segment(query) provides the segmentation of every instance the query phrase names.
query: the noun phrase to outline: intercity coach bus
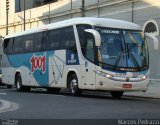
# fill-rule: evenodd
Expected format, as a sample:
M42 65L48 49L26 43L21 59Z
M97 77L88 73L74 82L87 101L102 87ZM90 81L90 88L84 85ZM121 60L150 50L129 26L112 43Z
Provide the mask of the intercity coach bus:
M79 95L84 90L109 91L114 98L119 98L123 95L124 91L146 91L149 83L148 73L149 75L149 55L147 45L146 38L141 28L137 25L129 22L111 19L101 18L91 18L77 18L68 20L46 25L39 28L36 28L12 35L6 36L4 40L3 47L5 55L4 54L3 60L5 63L2 70L3 75L2 77L2 81L7 84L16 86L17 91L29 91L33 87L41 87L45 88L50 92L59 92L61 88L69 88L72 95Z

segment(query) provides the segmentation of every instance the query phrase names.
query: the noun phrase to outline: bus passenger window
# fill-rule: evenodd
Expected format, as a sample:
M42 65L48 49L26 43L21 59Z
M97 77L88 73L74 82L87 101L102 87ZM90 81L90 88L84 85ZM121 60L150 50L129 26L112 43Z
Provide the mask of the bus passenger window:
M24 41L22 36L18 37L17 36L14 40L13 48L13 52L18 54L19 53L24 53L25 48Z
M12 48L13 42L13 38L8 38L10 39L5 39L4 42L3 46L4 48L4 53L8 54L12 54Z
M73 27L68 27L64 29L63 32L63 40L60 42L62 42L61 44L62 46L61 45L62 49L66 49L74 51L76 51L76 43L74 34Z
M60 30L52 30L48 32L47 39L45 45L46 43L46 50L55 50L59 49L59 45L60 35Z
M32 52L33 50L33 41L32 40L29 40L25 41L25 47L27 52Z
M43 32L39 33L32 34L34 37L34 43L33 41L34 45L34 51L41 51L42 49L41 45L42 47L43 34Z
M25 52L33 52L33 35L26 35L28 36L24 36L25 48Z

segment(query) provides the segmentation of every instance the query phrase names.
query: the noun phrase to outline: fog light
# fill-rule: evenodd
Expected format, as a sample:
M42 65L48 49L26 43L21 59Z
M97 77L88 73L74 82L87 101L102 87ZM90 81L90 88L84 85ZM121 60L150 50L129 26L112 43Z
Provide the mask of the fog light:
M99 82L99 85L103 86L103 82Z

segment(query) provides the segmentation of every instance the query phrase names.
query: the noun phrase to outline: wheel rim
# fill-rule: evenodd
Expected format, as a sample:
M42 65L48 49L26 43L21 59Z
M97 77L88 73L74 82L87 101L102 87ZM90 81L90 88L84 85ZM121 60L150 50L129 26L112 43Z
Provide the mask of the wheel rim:
M19 78L17 81L17 89L19 90L21 88L21 84Z
M77 80L76 79L72 79L70 83L70 88L72 93L76 93L75 92L77 88Z

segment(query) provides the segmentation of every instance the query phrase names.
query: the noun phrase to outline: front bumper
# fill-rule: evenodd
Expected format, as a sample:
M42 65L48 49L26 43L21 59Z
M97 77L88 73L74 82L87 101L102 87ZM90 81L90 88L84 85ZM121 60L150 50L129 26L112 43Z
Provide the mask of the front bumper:
M136 81L137 82L133 81L126 82L124 81L116 81L109 79L105 79L107 78L103 79L103 78L101 79L98 81L97 80L97 84L96 89L101 90L116 91L146 91L148 87L149 83L149 79L147 78L146 80ZM129 85L132 87L124 87L124 85Z

